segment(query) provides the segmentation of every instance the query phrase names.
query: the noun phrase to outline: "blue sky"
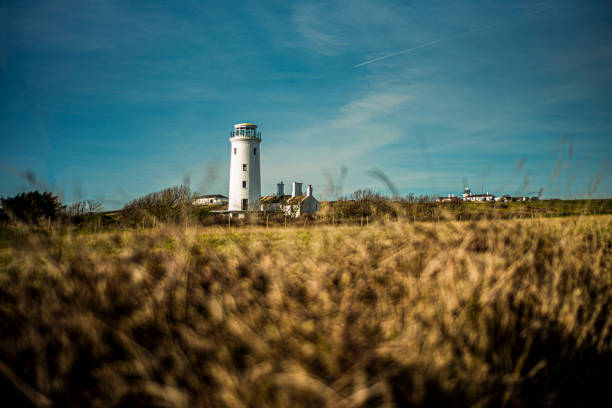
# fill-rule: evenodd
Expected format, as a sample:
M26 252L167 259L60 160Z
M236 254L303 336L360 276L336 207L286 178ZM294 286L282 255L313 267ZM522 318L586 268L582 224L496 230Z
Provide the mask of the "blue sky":
M320 198L329 198L343 166L348 170L341 193L368 187L388 194L385 186L370 174L373 169L385 173L401 193L432 194L460 193L464 185L497 193L532 193L544 188L544 197L612 197L612 1L340 1L200 2L56 1L3 1L0 9L0 195L6 196L44 186L62 195L66 202L82 199L99 199L106 209L119 208L130 199L189 180L194 191L227 194L230 132L234 123L251 121L260 125L262 133L262 192L274 192L277 181L311 183Z

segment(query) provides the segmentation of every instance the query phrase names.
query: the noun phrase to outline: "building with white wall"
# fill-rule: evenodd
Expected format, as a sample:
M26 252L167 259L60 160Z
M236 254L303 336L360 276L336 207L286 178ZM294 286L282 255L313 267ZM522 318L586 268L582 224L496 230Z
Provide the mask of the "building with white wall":
M194 197L192 201L193 205L223 205L228 203L228 197L218 194L213 194L211 195L202 195Z
M495 200L495 196L493 194L489 194L489 191L485 194L472 194L470 188L465 188L464 191L463 196L462 194L463 201L473 201L477 202L486 201L493 201Z
M229 191L228 198L228 211L235 211L258 210L261 196L260 154L261 133L257 131L257 125L250 123L239 123L234 125L234 129L230 135L231 150Z
M294 181L292 185L292 195L284 195L284 184L281 180L277 185L277 194L266 196L261 199L261 210L268 212L280 212L292 217L298 217L307 214L314 214L321 209L321 204L313 195L313 189L311 185L308 185L305 196L302 191L302 183Z
M436 201L437 202L455 202L460 201L462 200L458 197L455 197L454 193L449 193L447 197L442 196L437 198Z

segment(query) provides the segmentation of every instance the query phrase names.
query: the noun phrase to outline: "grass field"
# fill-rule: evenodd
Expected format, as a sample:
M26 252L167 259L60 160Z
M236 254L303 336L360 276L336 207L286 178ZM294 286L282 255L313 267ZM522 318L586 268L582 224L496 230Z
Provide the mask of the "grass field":
M383 222L362 226L199 228L164 227L142 231L129 230L79 234L8 227L0 233L0 385L3 398L14 398L25 405L92 406L319 406L342 407L377 406L591 406L612 403L607 375L612 363L612 215L553 218L416 223Z

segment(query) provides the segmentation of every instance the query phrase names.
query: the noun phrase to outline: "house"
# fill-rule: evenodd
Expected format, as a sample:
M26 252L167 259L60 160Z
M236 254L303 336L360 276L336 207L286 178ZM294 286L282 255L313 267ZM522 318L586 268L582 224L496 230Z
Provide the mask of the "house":
M294 217L298 217L301 215L310 214L314 214L321 209L321 204L311 195L299 195L301 196L292 197L287 200L284 206L284 211L286 215Z
M228 198L225 196L217 194L211 195L203 195L194 197L192 203L194 205L223 205L228 203Z
M506 195L495 197L494 201L495 200L497 202L508 202L513 201L511 196L506 194Z
M478 202L493 201L495 200L495 196L493 194L489 194L489 191L485 194L472 194L470 188L465 188L464 191L463 196L462 194L463 201L471 201Z
M464 201L483 202L489 201L493 201L495 200L495 196L491 194L487 193L485 194L471 194L470 196L466 197L463 198Z
M449 193L447 197L441 196L443 197L438 197L436 200L436 202L455 202L460 201L462 200L458 197L456 197L455 198L454 193Z
M321 204L312 194L312 185L308 186L306 195L302 194L302 184L294 181L292 195L285 195L283 181L277 184L277 195L270 195L260 198L261 210L265 212L276 212L283 213L288 216L295 217L307 214L314 214L321 209Z

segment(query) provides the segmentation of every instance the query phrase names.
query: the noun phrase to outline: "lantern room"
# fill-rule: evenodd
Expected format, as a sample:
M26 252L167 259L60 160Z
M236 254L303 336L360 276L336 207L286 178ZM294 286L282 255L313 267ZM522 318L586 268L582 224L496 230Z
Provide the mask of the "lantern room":
M234 125L234 130L230 134L230 138L253 139L261 139L261 133L257 131L257 125L250 123L240 123Z

